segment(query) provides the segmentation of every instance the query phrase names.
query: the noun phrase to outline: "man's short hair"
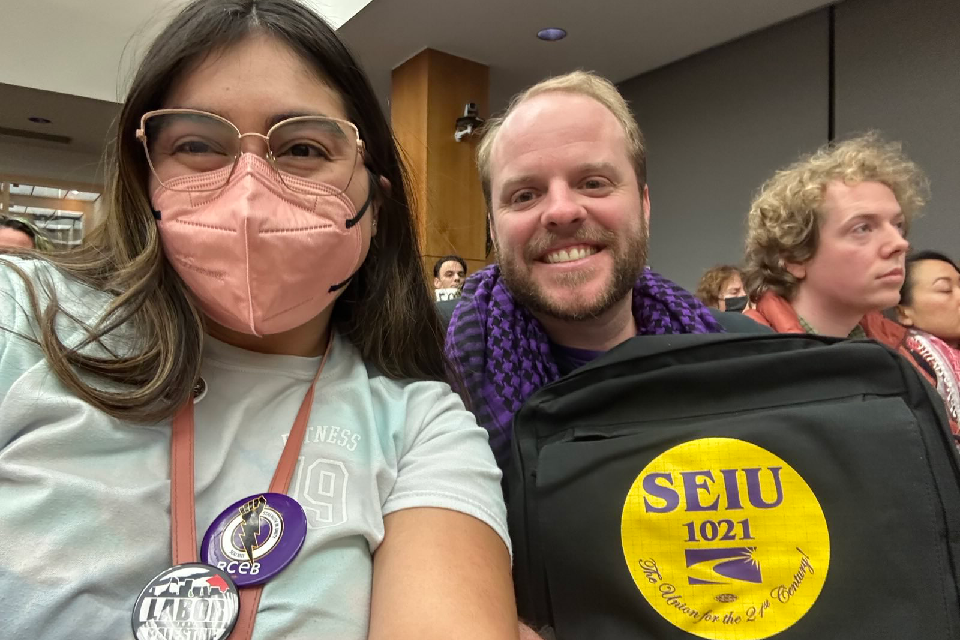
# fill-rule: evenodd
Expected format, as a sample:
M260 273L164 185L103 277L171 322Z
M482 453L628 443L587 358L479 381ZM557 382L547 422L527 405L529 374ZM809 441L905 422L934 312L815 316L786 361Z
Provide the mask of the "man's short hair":
M490 164L493 146L505 119L525 101L538 95L553 92L581 95L594 99L609 110L621 124L627 140L628 152L631 157L638 183L641 190L646 184L646 152L644 139L639 127L626 102L613 83L597 74L580 70L547 79L534 85L513 97L507 109L502 116L490 118L485 125L477 153L477 164L481 180L483 192L488 210L492 212L491 175Z
M467 271L467 266L465 260L459 256L455 255L448 255L439 259L435 264L433 269L434 277L438 279L443 264L450 261L458 262L463 268L465 275Z
M33 224L27 221L17 217L0 216L0 228L9 228L25 234L30 238L34 247L39 250L49 250L53 247L51 241Z
M796 294L800 281L787 270L787 263L802 263L812 258L817 250L823 213L822 206L826 189L830 182L841 181L850 185L865 182L879 182L890 188L903 212L905 232L926 201L929 183L920 168L903 154L900 143L885 142L875 131L841 142L828 144L779 171L762 186L749 211L745 263L743 270L744 286L751 299L755 300L768 290L791 301Z
M730 278L736 275L742 277L741 273L738 267L730 265L718 265L706 271L702 277L699 283L695 294L698 299L706 305L712 307L717 307L725 284Z

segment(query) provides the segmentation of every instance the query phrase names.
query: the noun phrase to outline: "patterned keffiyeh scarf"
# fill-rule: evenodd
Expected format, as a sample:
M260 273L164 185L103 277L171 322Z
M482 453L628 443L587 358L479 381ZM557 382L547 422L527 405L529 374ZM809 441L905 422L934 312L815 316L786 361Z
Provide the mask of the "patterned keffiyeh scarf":
M502 280L499 269L495 264L474 274L465 283L462 296L449 325L446 341L446 350L468 393L479 424L488 430L492 449L500 466L504 467L509 458L513 416L528 398L541 387L560 378L560 372L551 352L550 341L542 325L523 307L517 304ZM646 269L635 285L633 293L633 312L640 335L723 332L722 328L707 308L690 293L654 272Z
M938 392L944 400L951 418L956 423L960 423L960 350L953 348L941 340L928 333L916 330L910 330L906 346L918 354L936 371L936 386Z

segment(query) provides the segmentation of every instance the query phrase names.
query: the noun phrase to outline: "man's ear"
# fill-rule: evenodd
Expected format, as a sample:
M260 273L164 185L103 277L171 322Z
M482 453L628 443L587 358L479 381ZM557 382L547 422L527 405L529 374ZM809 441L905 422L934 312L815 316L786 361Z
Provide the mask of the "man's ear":
M434 288L436 289L441 288L441 284L440 279L435 277L434 280Z
M487 211L487 226L488 232L487 249L488 249L486 257L493 262L497 262L499 258L498 253L498 248L497 233L494 221L493 212Z
M647 228L649 229L650 217L650 209L649 186L645 185L641 194L644 215Z
M783 268L789 273L795 277L798 281L802 281L805 277L806 271L804 263L792 263L782 262Z

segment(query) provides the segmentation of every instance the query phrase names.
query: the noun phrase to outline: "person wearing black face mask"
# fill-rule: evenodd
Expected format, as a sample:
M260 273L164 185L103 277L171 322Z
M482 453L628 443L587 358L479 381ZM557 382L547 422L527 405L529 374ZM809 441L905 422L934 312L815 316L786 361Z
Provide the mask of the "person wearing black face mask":
M696 295L707 306L726 312L742 312L747 306L748 300L742 283L741 274L737 267L729 265L718 265L705 272L698 285Z
M743 295L724 298L725 310L727 312L733 312L742 313L747 308L748 300L748 296Z

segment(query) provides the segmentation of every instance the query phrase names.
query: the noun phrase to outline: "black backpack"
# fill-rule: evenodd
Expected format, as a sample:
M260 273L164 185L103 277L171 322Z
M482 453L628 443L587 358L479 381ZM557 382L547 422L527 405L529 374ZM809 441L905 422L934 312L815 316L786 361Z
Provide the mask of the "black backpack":
M678 335L636 337L534 394L514 418L513 461L505 476L519 613L532 627L551 626L558 640L683 639L757 640L773 636L780 640L958 639L960 634L960 464L942 400L904 358L873 341L842 341L806 335Z

